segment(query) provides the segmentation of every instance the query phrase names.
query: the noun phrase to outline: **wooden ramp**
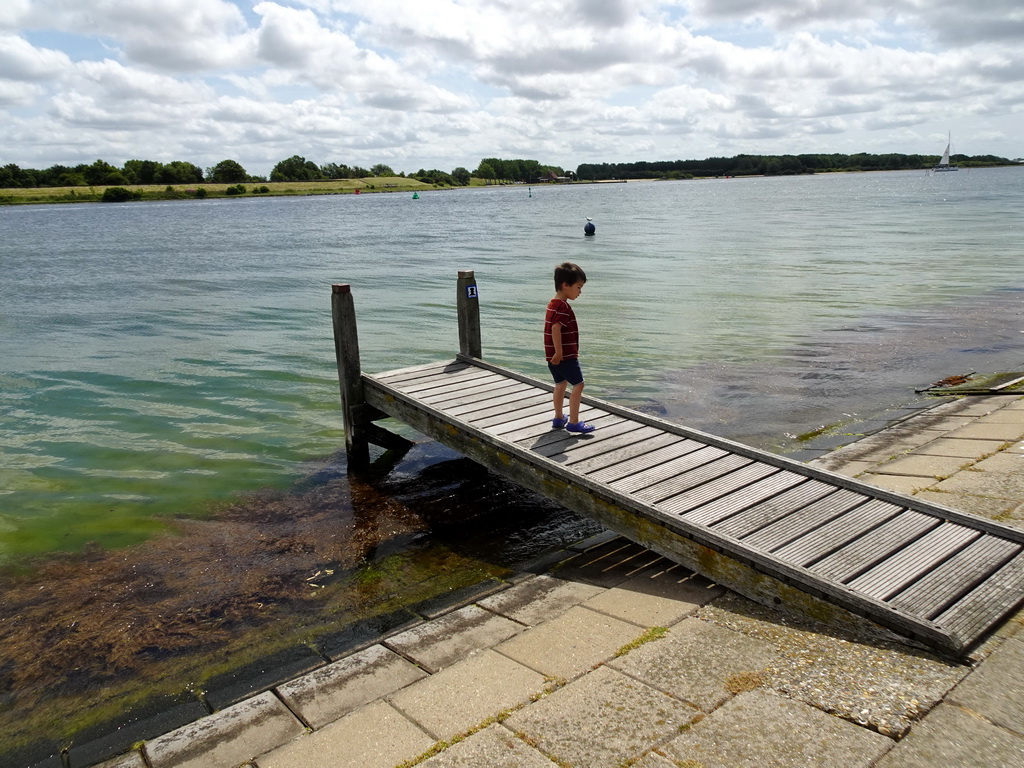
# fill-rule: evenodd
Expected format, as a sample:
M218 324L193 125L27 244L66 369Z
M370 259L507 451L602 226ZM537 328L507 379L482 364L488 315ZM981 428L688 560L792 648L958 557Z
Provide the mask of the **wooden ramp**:
M360 390L364 422L388 414L522 485L547 496L625 536L755 600L769 604L782 602L826 622L850 620L846 610L955 656L966 653L1024 599L1024 532L888 491L587 396L580 416L598 427L592 434L576 435L551 428L551 384L461 354L454 360L372 375L361 374L350 386Z
M522 484L599 517L608 527L670 557L679 554L664 534L673 533L904 634L959 655L1020 602L1024 585L1024 537L1016 530L896 494L588 397L581 415L599 429L585 436L551 429L551 385L477 360L458 360L363 377L366 402ZM715 567L701 567L701 558L685 564L743 592ZM620 508L625 516L600 510L607 505Z

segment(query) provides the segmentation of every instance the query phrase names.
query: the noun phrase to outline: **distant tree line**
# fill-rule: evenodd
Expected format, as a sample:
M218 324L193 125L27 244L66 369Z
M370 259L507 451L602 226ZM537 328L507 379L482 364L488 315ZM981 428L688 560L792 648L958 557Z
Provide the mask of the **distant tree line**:
M850 171L912 170L932 168L939 160L938 156L895 154L858 154L751 155L743 154L732 157L713 157L702 160L683 160L652 162L581 164L577 169L578 180L645 179L765 175L785 175ZM990 155L969 156L965 155L953 155L950 162L965 167L1014 165L1010 160Z
M541 179L566 176L564 170L558 166L542 165L539 161L524 159L514 159L506 160L498 158L483 158L472 176L495 183L511 182L534 183Z

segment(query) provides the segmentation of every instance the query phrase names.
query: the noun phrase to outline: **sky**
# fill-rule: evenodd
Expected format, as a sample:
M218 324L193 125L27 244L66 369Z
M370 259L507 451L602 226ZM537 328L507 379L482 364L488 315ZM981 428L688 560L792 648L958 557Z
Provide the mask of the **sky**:
M330 162L368 168L381 162L397 171L475 169L483 157L522 158L573 170L581 163L694 159L741 154L866 153L941 154L951 132L954 153L1024 156L1024 4L1019 0L177 0L0 0L0 163L36 169L104 160L118 166L130 159L191 162L205 169L231 158L252 174L267 175L276 163L297 154L319 165Z

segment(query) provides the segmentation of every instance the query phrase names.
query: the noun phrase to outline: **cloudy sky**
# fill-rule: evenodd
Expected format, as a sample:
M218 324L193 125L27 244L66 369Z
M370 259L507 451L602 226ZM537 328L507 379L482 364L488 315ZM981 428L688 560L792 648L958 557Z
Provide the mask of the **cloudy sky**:
M207 168L226 158L239 161L251 174L267 174L275 163L297 153L318 164L388 165L397 170L475 168L482 157L527 158L572 169L582 162L689 159L744 153L867 152L941 153L951 130L955 152L1024 156L1024 4L1019 0L121 0L0 0L0 162L36 168L104 159L118 166L128 159L185 160Z

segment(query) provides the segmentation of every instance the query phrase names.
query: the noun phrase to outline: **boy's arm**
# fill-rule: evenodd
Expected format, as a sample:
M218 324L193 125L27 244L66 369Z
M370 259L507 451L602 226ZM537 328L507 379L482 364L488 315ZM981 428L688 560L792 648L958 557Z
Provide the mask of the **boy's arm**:
M556 323L551 325L551 335L554 348L554 354L550 361L552 364L557 365L562 361L562 345L561 332L562 326Z

